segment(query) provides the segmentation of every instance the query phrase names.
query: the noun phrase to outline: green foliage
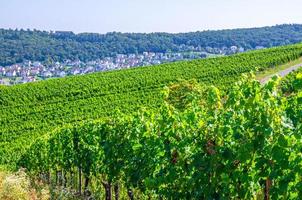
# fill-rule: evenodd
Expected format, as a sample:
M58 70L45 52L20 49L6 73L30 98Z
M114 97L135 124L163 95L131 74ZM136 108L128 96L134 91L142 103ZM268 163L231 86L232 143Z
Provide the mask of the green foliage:
M302 89L302 69L299 69L293 72L288 75L282 80L281 85L282 92L288 94L295 93L300 90Z
M203 85L214 85L219 88L225 90L231 87L234 83L240 79L240 75L257 69L264 69L284 63L299 58L302 54L302 44L288 46L249 52L232 56L186 62L171 63L162 65L101 73L59 79L55 79L33 83L0 88L0 164L6 164L13 165L33 142L37 138L54 129L63 127L69 124L74 124L80 121L84 121L109 117L117 117L119 113L132 114L142 107L146 107L149 109L156 109L163 104L161 89L166 85L174 84L179 80L187 80L194 79ZM212 94L208 99L214 107L215 100L219 94L216 89L212 88ZM190 95L183 100L190 102Z
M148 196L158 196L165 199L255 199L266 196L272 199L299 199L302 194L301 182L300 178L302 174L301 169L302 162L301 151L301 119L295 122L289 113L288 107L295 111L301 107L301 103L291 104L287 96L283 96L280 86L280 79L276 77L264 86L250 76L246 76L233 86L227 95L222 95L220 90L213 86L206 87L203 93L203 101L193 101L180 111L169 105L163 105L155 111L149 110L144 110L132 116L122 116L118 118L86 123L75 126L67 127L57 131L43 142L38 141L31 146L28 152L34 153L24 154L23 159L31 162L23 162L22 166L34 171L42 169L32 166L31 159L38 159L37 164L44 162L50 164L44 169L57 170L72 170L73 166L80 166L86 177L101 177L108 183L117 183L124 184L125 188L138 190ZM39 149L49 149L44 153L55 156L43 157ZM299 92L291 97L301 99L301 93ZM195 90L189 90L192 96L196 95ZM188 86L188 83L182 83L176 86Z
M297 125L302 122L302 70L300 69L298 70L293 72L288 75L282 80L280 88L285 95L287 99L288 102L287 107L287 111L288 115L292 120L295 125ZM301 132L302 130L302 126L300 130Z
M172 84L168 87L166 89L164 92L166 102L176 108L180 110L184 110L189 106L191 105L193 101L199 98L200 100L200 96L202 92L202 89L195 80L191 81L181 81L178 83Z
M302 38L302 25L281 25L270 27L213 31L209 31L185 33L176 34L162 33L153 33L149 34L139 33L120 33L116 32L104 34L85 33L77 34L70 32L50 32L34 30L12 30L0 29L0 65L6 65L13 64L27 60L35 60L47 62L62 61L66 59L87 61L94 60L108 56L113 56L117 54L124 54L150 52L176 52L181 50L180 46L194 47L204 49L207 47L218 48L236 46L245 48L247 50L255 48L257 46L269 47L285 45L301 42Z

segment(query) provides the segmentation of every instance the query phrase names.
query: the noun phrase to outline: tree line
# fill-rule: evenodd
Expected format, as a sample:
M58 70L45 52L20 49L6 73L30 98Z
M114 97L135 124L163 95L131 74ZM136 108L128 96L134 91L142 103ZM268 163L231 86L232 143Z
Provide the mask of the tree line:
M63 61L67 59L74 60L79 59L83 61L87 61L94 60L118 54L134 54L146 52L177 52L182 51L181 46L189 46L198 47L204 50L206 47L219 48L235 46L245 48L246 50L253 49L258 46L269 47L298 43L302 40L302 25L295 24L289 25L286 24L269 27L212 31L206 31L174 34L166 33L124 33L114 32L105 34L89 33L84 33L76 34L72 32L61 31L53 32L35 30L24 30L0 29L0 65L8 65L22 62L26 60L48 62Z

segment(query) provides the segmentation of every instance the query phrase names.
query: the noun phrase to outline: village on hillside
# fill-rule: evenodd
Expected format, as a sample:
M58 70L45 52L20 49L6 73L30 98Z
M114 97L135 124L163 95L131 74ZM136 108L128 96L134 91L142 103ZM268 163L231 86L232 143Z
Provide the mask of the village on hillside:
M0 84L5 85L11 85L32 82L45 79L63 77L71 75L80 75L89 73L105 71L122 69L134 67L156 65L164 63L186 60L199 59L233 54L246 51L240 47L233 46L228 48L226 47L221 49L208 47L203 51L197 51L200 49L192 47L189 52L169 53L163 53L145 52L142 54L131 54L127 55L123 54L118 54L114 57L108 57L101 59L86 62L79 60L66 60L63 62L58 62L44 63L37 61L26 61L22 63L18 63L8 66L0 66ZM264 47L257 47L258 50Z

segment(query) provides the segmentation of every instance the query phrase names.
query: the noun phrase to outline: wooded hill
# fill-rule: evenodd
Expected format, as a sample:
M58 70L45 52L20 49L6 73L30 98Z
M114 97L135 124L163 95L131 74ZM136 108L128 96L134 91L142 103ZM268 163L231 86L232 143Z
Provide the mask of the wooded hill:
M50 62L68 59L72 60L79 59L83 61L87 61L94 60L108 56L113 56L117 54L125 54L149 52L176 52L183 51L181 46L205 49L206 47L219 48L235 46L242 47L246 50L253 49L258 46L269 47L292 44L297 43L302 41L302 25L295 24L293 25L281 25L270 27L240 29L183 33L176 34L164 33L152 33L148 34L140 33L120 33L116 32L104 34L86 33L75 34L72 32L61 31L53 32L34 30L24 30L0 29L0 66L8 65L22 62L25 60Z

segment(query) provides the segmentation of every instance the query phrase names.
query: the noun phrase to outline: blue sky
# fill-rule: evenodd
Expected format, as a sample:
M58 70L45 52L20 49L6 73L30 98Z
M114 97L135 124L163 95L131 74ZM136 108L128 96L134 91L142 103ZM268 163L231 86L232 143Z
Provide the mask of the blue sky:
M102 33L115 31L124 32L184 32L213 29L221 29L249 27L256 27L287 23L302 23L302 0L0 0L0 28L34 28L42 30L71 30L75 32L95 32Z

